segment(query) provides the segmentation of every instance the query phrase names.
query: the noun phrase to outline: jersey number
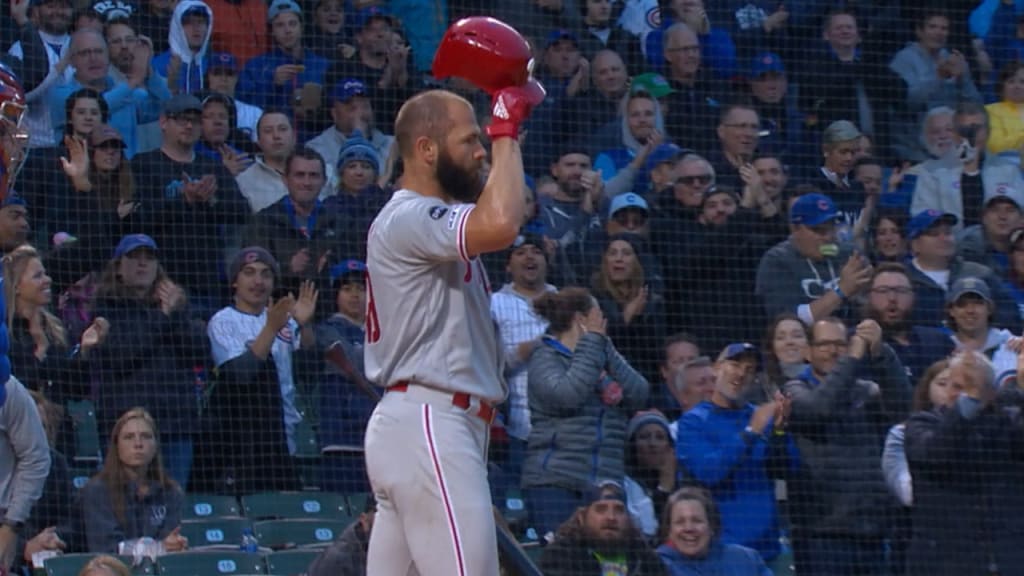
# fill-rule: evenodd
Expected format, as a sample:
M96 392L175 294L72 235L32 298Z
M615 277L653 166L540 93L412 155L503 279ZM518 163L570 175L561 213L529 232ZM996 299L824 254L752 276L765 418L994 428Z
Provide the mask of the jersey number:
M380 325L373 292L371 280L368 271L366 275L367 299L366 330L367 343L374 343L380 341Z

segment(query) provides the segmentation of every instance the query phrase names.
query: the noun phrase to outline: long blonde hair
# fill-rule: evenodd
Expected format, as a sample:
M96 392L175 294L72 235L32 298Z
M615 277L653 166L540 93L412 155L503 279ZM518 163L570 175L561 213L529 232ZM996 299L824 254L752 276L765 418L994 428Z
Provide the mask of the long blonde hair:
M3 259L4 296L7 304L7 316L5 320L9 333L14 334L14 320L19 314L17 303L17 290L29 263L33 260L41 260L39 253L31 245L23 244L5 255ZM67 336L62 322L52 313L41 307L38 312L42 317L44 330L49 341L61 347L67 346Z
M122 414L115 424L110 439L110 444L105 459L103 467L96 477L103 481L108 491L112 504L114 513L120 523L124 524L126 520L125 513L125 488L129 481L129 476L120 458L118 447L119 433L128 422L138 419L144 421L150 428L154 436L156 447L154 458L147 468L145 479L140 477L140 483L146 482L158 485L166 489L171 489L177 486L175 482L164 470L159 448L159 436L155 420L144 408L135 407Z

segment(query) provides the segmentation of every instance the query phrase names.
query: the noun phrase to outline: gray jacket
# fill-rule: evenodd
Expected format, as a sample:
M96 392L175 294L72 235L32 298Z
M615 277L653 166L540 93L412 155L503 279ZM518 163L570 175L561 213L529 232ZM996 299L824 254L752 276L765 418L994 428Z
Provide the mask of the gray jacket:
M906 99L893 122L890 130L893 150L900 156L916 162L925 160L926 156L919 139L921 120L926 111L938 106L955 107L959 101L966 100L981 103L982 99L968 69L958 79L943 79L938 75L937 62L917 42L908 45L894 56L889 66L905 83ZM949 57L949 51L943 48L940 58Z
M913 194L911 205L911 215L927 209L935 209L955 214L962 224L964 212L963 201L960 185L963 168L962 163L956 159L932 159L923 163ZM1006 188L1024 192L1024 179L1022 179L1020 168L1004 158L988 154L982 166L981 175L985 199L1005 193Z
M6 397L0 409L0 509L6 518L13 521L23 522L27 519L34 504L40 497L50 469L50 451L35 403L22 384L13 376L5 383Z
M624 456L627 422L634 412L646 406L650 384L617 352L608 337L593 333L583 334L572 353L558 349L557 341L547 338L530 357L528 372L528 395L532 427L522 474L522 487L554 486L580 491L597 479L607 478L621 481L624 476ZM621 401L609 404L602 400L602 390L610 380L621 386Z
M178 486L166 487L152 485L148 494L140 499L137 495L137 486L133 483L125 487L124 524L117 519L107 486L99 477L93 477L78 493L81 507L87 550L91 553L117 553L119 542L147 537L160 541L181 524L181 518L184 505L184 494Z

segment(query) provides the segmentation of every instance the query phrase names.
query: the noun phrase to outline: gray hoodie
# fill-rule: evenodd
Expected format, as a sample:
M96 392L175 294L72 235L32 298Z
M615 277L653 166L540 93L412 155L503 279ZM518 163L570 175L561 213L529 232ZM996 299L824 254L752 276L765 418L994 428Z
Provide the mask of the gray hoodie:
M817 261L802 256L788 238L767 251L759 263L756 280L756 292L769 318L782 313L796 313L806 324L812 321L808 305L833 289L837 285L840 272L850 255L850 249L841 245L839 254L835 257Z

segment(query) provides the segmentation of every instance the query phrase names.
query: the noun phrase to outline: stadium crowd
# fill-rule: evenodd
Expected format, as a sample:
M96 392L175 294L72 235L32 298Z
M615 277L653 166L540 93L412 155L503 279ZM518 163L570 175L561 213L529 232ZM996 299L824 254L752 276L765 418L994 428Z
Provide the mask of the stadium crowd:
M0 20L5 61L27 90L26 147L12 190L0 202L0 241L11 375L0 417L0 564L26 570L40 551L118 553L121 542L153 537L167 554L190 548L180 532L185 493L244 494L309 488L342 493L370 493L363 460L363 430L374 405L323 353L336 342L360 365L369 288L365 262L367 229L402 177L392 124L401 103L420 91L445 87L473 102L484 126L490 96L457 77L441 83L430 75L431 58L448 24L465 15L494 15L529 37L546 96L521 132L528 215L513 247L481 258L492 285L492 315L503 339L509 396L491 430L491 481L495 504L523 502L527 515L512 526L544 544L539 566L547 575L1024 575L1024 345L1024 3L1019 1L627 0L10 0ZM310 574L360 573L373 504L310 570ZM103 455L83 454L68 405L87 399L94 406ZM72 487L68 470L84 456L103 462L84 487ZM311 444L319 454L316 479L301 476L298 458ZM85 574L121 574L112 560L87 565ZM441 154L438 170L466 170Z

